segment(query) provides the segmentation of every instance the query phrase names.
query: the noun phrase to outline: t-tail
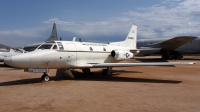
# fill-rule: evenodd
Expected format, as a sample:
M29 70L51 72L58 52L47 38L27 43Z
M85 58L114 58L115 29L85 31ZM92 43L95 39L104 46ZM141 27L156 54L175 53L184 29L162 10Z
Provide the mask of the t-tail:
M56 24L54 23L53 25L52 32L50 36L46 41L53 41L58 40L57 33Z
M110 44L116 45L120 46L129 47L132 49L138 49L136 48L137 38L137 26L134 24L133 24L125 40L124 41L116 42L111 42Z

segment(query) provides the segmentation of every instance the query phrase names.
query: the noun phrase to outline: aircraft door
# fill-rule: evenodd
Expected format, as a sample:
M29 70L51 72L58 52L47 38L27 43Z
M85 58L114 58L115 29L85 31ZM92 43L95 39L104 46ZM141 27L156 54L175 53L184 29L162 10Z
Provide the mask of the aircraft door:
M69 43L67 43L68 53L67 61L72 62L76 62L77 58L77 50L75 44Z

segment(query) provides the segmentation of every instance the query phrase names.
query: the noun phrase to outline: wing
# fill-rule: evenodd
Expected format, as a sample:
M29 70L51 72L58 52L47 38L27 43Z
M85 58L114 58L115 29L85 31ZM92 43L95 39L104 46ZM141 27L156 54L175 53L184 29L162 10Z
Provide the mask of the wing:
M172 51L185 44L199 37L191 36L178 36L180 37L175 37L166 41L165 41L161 43L158 44L162 47L160 48L162 48L166 49L170 51Z
M180 65L184 65L195 64L195 62L152 62L148 63L99 63L101 64L95 63L97 64L93 63L91 63L84 65L86 64L80 65L82 64L73 65L74 68L97 68L112 67L125 67L140 66L167 66Z
M160 43L156 43L148 46L149 47L141 47L137 49L131 49L130 51L135 54L136 54L142 51L152 51L156 52L161 50L161 49L169 51L173 51L179 47L199 37L191 36L178 36L180 37L175 37L166 41Z

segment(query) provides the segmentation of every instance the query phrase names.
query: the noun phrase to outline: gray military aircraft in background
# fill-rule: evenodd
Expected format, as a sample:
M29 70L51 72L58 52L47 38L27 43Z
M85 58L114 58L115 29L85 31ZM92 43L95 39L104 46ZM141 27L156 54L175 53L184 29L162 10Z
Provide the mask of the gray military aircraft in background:
M167 59L182 59L183 57L182 53L183 54L199 54L200 52L200 38L199 38L195 36L178 36L180 37L176 37L169 39L170 38L160 39L141 39L137 41L137 47L138 49L151 48L160 48L156 50L142 50L136 55L139 56L147 56L153 54L160 54L162 55L162 59L166 60Z

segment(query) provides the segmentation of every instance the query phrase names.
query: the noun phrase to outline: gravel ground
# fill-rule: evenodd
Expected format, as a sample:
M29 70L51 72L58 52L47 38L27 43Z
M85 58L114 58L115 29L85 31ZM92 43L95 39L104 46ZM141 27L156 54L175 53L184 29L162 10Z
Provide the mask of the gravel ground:
M24 112L35 111L46 111L81 112L94 111L98 112L107 111L112 112L131 111L137 111L141 112L145 111L156 112L167 112L172 111L179 112L199 112L200 108L200 57L187 57L183 60L178 61L193 61L198 63L194 65L178 66L172 66L168 67L164 66L132 67L114 68L112 77L107 77L105 78L101 77L101 69L91 69L92 73L89 75L85 75L78 69L73 71L76 79L71 79L63 77L55 77L56 70L50 70L51 81L43 83L39 81L42 74L29 73L25 72L21 69L9 68L4 67L2 62L0 65L0 104L1 106L0 111L20 111ZM149 62L162 61L157 57L139 57L123 62L134 62L145 61ZM172 62L176 62L176 60L172 60Z

